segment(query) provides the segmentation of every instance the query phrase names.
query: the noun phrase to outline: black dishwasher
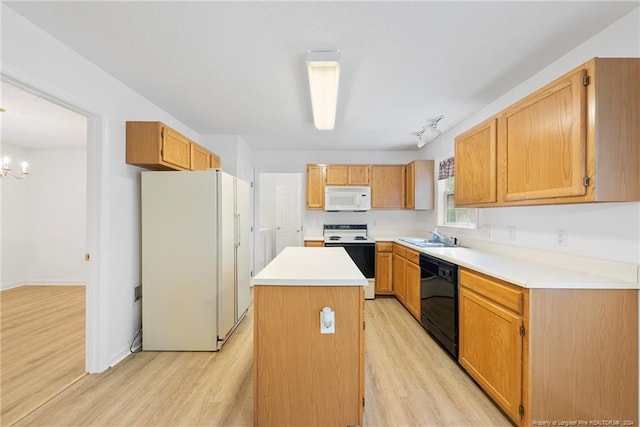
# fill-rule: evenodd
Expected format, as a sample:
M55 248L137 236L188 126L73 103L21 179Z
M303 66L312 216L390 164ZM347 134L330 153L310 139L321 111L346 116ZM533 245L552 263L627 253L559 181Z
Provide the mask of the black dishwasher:
M420 256L421 282L421 318L423 327L430 333L453 358L457 361L458 351L458 267L459 266L423 253Z

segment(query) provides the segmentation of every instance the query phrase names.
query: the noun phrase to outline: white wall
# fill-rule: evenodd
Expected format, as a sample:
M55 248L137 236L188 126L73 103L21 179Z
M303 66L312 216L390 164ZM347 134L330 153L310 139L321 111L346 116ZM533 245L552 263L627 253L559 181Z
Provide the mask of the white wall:
M30 150L29 160L31 172L29 176L29 209L26 213L28 220L28 229L29 251L27 255L27 283L85 283L86 277L84 255L86 248L86 149L66 149L64 150Z
M28 255L29 251L28 222L30 179L20 180L5 176L0 183L2 189L1 210L1 225L2 229L1 250L1 267L0 271L1 289L19 286L27 282ZM16 169L21 161L29 159L30 154L24 149L3 143L1 155L12 158L12 168Z
M478 230L467 230L446 228L448 232L459 236L551 251L640 264L640 203L608 203L602 204L526 207L486 208L479 210L479 223L490 226L490 237L483 236ZM424 156L438 161L453 155L453 143L455 136L494 114L561 75L594 57L640 57L640 7L554 62L541 71L485 107L426 147ZM556 233L558 229L566 231L567 245L562 247L556 245ZM507 226L516 226L516 241L508 240ZM436 215L431 213L428 217L428 229L436 227Z
M3 3L1 13L2 72L4 77L21 83L63 102L77 111L82 111L91 117L88 156L94 163L90 162L87 171L91 187L87 195L91 204L96 206L95 228L90 228L90 236L97 232L99 238L89 243L92 254L91 269L97 283L95 288L88 287L88 306L88 331L87 366L91 372L100 371L118 362L129 353L129 345L140 324L140 304L133 302L133 289L140 281L140 241L139 168L125 164L125 122L129 120L159 120L197 141L198 134L138 94L7 7Z
M30 165L30 174L27 179L19 180L8 177L3 179L2 218L3 237L2 242L2 289L27 284L53 284L86 283L86 268L83 256L86 250L86 149L43 150L35 149L23 149L4 143L3 154L11 157L14 171L19 170L19 161L26 160Z
M234 135L214 135L210 134L201 136L198 143L217 154L221 159L221 169L234 176L249 182L253 182L254 178L253 157L253 152L240 136Z

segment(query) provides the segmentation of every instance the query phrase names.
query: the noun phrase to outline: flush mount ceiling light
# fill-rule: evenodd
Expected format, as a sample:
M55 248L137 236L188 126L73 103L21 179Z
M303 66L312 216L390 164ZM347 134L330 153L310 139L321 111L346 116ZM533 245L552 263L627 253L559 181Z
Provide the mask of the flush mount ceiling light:
M308 74L315 129L322 130L330 130L334 129L337 104L340 64L341 55L339 51L308 51L306 59Z
M416 134L418 138L417 147L420 148L424 147L427 143L431 142L441 134L441 130L437 129L437 123L445 117L441 115L435 118L427 120L427 122L423 128L419 131Z

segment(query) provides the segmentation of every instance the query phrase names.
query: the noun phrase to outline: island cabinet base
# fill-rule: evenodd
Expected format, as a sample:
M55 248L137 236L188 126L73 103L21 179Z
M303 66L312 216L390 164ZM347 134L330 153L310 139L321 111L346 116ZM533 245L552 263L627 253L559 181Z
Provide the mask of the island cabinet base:
M362 286L270 286L256 285L254 291L254 426L335 426L362 425L362 415L364 408L364 295ZM320 334L320 313L323 307L329 307L335 312L335 334Z

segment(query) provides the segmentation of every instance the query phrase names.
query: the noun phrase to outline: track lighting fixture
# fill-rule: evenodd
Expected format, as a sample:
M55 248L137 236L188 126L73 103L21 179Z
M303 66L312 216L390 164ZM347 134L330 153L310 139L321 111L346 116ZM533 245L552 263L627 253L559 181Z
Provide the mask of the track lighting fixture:
M420 148L424 147L427 143L431 142L439 136L441 132L437 127L437 123L445 117L441 115L435 118L428 119L426 124L420 131L416 132L418 138L417 147Z

